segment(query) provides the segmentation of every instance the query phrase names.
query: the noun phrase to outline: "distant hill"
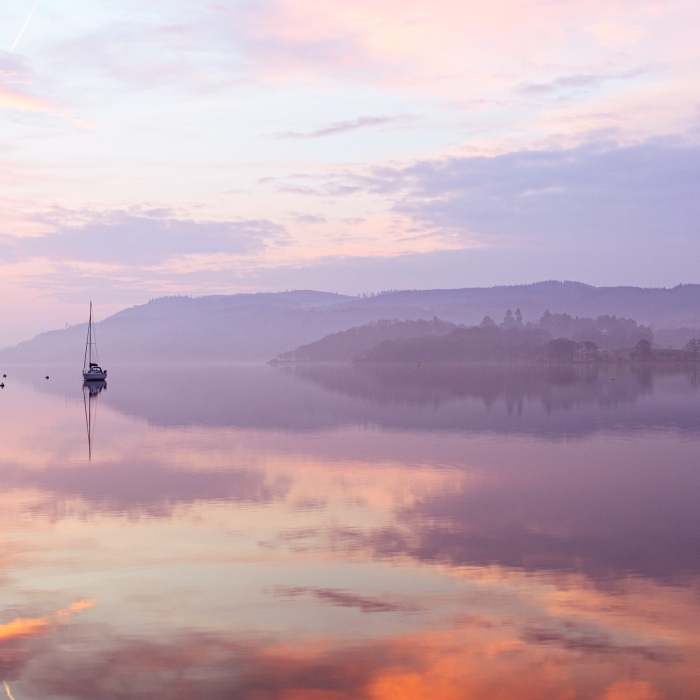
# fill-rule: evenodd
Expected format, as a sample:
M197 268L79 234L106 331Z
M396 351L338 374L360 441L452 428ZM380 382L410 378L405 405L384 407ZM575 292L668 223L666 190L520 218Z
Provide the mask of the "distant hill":
M508 309L520 308L525 320L538 321L547 309L553 314L594 317L605 314L633 318L639 323L660 328L700 328L700 285L681 285L671 289L645 289L629 287L598 288L574 282L543 282L538 284L502 287L388 292L363 298L313 291L300 291L272 294L243 294L194 298L186 297L165 297L119 312L96 325L102 362L196 362L265 361L293 348L315 342L327 335L384 319L411 320L439 318L453 324L477 325L486 314L500 320ZM0 360L6 362L82 362L85 324L43 333L31 340L0 351Z
M386 363L399 362L447 362L532 360L542 353L542 349L552 336L547 330L537 327L502 329L492 325L483 327L459 327L444 336L427 336L398 340L387 340L379 344L357 359L361 362Z
M431 321L421 320L397 321L382 320L329 335L315 342L281 354L274 361L279 362L349 362L363 355L373 347L386 340L397 340L415 338L422 336L438 336L445 335L457 327L453 324L435 318Z
M563 337L571 339L580 343L586 341L593 342L601 349L633 348L640 340L655 340L654 333L650 328L643 325L638 325L635 320L606 315L595 318L573 318L568 314L553 314L546 312L539 321L539 327L543 328L549 332L553 338ZM692 336L687 336L683 340L684 344Z
M335 308L348 297L321 292L299 292L275 294L243 294L227 296L187 297L164 297L124 310L95 325L101 362L106 365L112 362L213 362L266 360L282 351L325 335L367 321L367 314L357 310ZM14 347L0 351L0 360L15 362L82 362L87 324L80 324L66 329L43 333Z
M524 360L543 359L547 354L546 343L554 338L567 338L579 343L593 343L596 350L603 350L634 347L640 340L652 341L653 333L650 328L638 325L634 320L605 315L594 319L546 312L537 323L524 323L519 309L514 313L507 311L501 324L497 324L487 315L479 326L459 326L435 318L431 321L381 321L329 335L316 342L279 355L273 363L348 362L352 361L385 362L427 361L458 362L473 360Z
M566 338L553 338L547 329L538 325L507 328L483 324L479 326L456 328L446 335L438 336L427 336L383 341L356 359L360 363L442 363L524 361L539 361L559 363L586 362L696 362L699 355L690 351L675 349L653 349L649 341L643 338L632 347L610 345L610 349L599 350L596 344L589 341L579 342Z
M369 306L419 307L430 311L429 319L435 316L447 321L469 325L478 324L486 314L499 321L507 309L520 308L526 320L537 320L548 310L552 313L567 313L573 316L597 318L601 314L635 319L640 324L661 328L700 327L700 284L679 285L673 288L597 287L575 282L546 281L527 285L502 286L487 288L400 291L384 293L362 301Z

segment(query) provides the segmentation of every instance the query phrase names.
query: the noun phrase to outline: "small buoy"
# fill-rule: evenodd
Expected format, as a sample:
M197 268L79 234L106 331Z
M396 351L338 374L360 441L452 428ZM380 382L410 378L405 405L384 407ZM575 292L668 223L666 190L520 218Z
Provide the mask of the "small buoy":
M420 363L417 363L417 366L420 367Z
M0 383L0 389L4 388L5 384L4 386L4 383Z
M47 379L48 381L49 377L47 374L45 378L46 379Z
M3 378L6 378L6 374L3 374Z

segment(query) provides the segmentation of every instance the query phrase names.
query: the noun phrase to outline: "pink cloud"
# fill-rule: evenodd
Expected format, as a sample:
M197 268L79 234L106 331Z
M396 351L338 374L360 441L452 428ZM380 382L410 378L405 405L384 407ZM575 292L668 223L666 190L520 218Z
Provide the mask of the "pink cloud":
M297 71L319 76L330 72L403 84L422 84L454 90L466 81L470 88L485 83L494 87L511 82L509 66L521 70L541 62L551 66L562 63L575 54L579 60L600 56L607 49L617 49L621 43L640 42L650 34L658 17L635 4L624 0L609 2L594 0L578 3L544 0L534 3L524 3L519 0L498 0L488 3L437 0L431 3L394 0L339 0L333 3L310 3L297 0L270 0L243 16L225 11L239 27L242 20L246 27L245 40L262 70L270 77L281 77Z
M52 111L55 107L47 100L0 86L0 107L8 108L24 112L43 112Z

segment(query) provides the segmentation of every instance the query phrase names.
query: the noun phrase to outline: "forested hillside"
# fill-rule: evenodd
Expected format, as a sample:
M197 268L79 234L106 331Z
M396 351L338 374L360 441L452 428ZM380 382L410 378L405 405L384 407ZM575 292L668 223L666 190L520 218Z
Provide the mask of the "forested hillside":
M372 296L349 296L311 291L200 297L166 297L124 310L98 323L96 330L102 362L198 362L267 361L280 354L317 341L327 335L384 319L429 321L435 317L448 324L478 325L485 315L500 320L508 310L520 309L525 322L538 322L545 312L596 319L600 316L634 318L638 323L658 329L675 328L700 329L700 285L684 285L669 289L645 289L628 287L598 288L578 283L543 282L535 284L505 287L386 292ZM7 362L82 362L86 326L78 325L64 329L47 332L14 347L0 351L0 360Z

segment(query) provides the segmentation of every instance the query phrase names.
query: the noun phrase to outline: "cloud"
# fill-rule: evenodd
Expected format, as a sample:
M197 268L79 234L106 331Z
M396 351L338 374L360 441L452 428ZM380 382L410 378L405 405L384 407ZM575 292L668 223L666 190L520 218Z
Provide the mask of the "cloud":
M274 135L279 139L312 139L340 134L365 128L411 121L419 118L414 115L403 115L393 117L389 116L380 117L364 116L360 116L355 119L337 122L325 126L308 133L296 132L284 132Z
M694 258L700 255L700 238L697 234L697 222L700 218L700 146L677 139L654 139L625 147L611 142L591 143L573 148L516 150L496 155L449 155L441 158L423 159L401 166L386 165L352 170L336 170L299 183L292 177L272 182L276 190L316 197L372 196L400 218L404 234L429 235L435 246L416 255L371 255L320 260L308 263L307 279L324 280L325 288L354 291L340 280L357 278L359 290L423 286L466 286L532 282L544 279L578 279L601 285L622 284L670 286L699 280ZM265 272L268 279L284 276L295 278L294 269ZM452 251L441 252L447 242Z
M656 64L649 64L629 71L614 73L575 73L561 76L548 82L540 83L530 83L522 86L517 90L521 94L527 96L544 96L563 91L594 89L611 82L630 80L653 73L661 67Z
M0 51L0 80L6 81L11 80L26 80L32 76L32 72L25 59L20 56L16 56Z
M154 266L176 256L229 254L242 255L261 250L270 242L286 240L286 232L283 227L266 220L247 220L216 222L179 219L165 212L134 213L123 211L115 211L89 217L87 222L77 224L57 222L51 232L39 236L21 237L0 234L0 254L5 260L14 262L30 258L47 258L54 262L70 262L75 261L127 266ZM42 217L51 225L53 216Z
M35 94L39 83L39 92L47 92L47 85L45 80L40 80L34 71L22 57L0 53L0 108L10 109L17 112L32 113L42 113L53 118L57 118L84 129L94 128L94 124L86 120L77 117L59 101Z
M8 623L0 624L0 644L13 640L25 637L31 637L39 634L43 634L48 626L56 623L57 619L69 617L70 615L95 606L96 602L93 600L79 600L72 604L67 609L57 611L54 616L35 618L17 618Z
M192 3L176 0L157 6L152 13L115 12L87 33L58 38L49 52L61 65L86 64L87 69L141 86L181 83L195 89L228 88L234 83L260 81L273 83L293 79L340 79L416 87L453 96L466 84L488 89L500 81L505 69L537 72L537 56L543 51L578 57L589 54L592 35L628 34L630 25L650 29L655 21L630 8L621 9L618 22L610 25L608 5L600 0L579 4L536 3L536 10L525 9L514 0L500 0L484 5L447 0L409 5L392 0L340 0L329 5L301 3L290 0L267 0L256 3ZM678 8L673 15L693 24L687 8ZM609 52L612 60L619 60L612 47L596 46L599 53ZM531 59L525 69L523 55Z
M404 165L342 169L304 179L296 176L268 181L276 189L312 197L370 197L397 219L375 229L354 248L339 249L335 255L299 251L288 255L282 246L293 239L284 227L264 218L214 222L188 219L169 211L124 210L102 214L58 213L36 218L49 233L31 238L0 236L0 254L6 264L38 259L51 260L51 270L17 272L35 289L64 298L83 298L89 290L100 290L105 298L130 304L155 295L183 292L198 294L308 287L352 293L390 288L455 287L534 282L543 279L580 279L598 285L621 284L667 286L699 280L695 261L700 254L696 223L700 218L700 148L691 143L666 139L625 146L602 142L568 149L518 150L493 156L451 156L417 160ZM326 226L311 226L319 212L315 201L310 215L296 208L297 222L327 237L338 235L338 223L330 217ZM413 230L420 235L431 234L420 250L408 250L397 240ZM116 273L90 267L91 263L116 267Z
M9 623L0 625L0 643L4 642L8 640L31 636L42 633L48 625L48 621L44 618L26 619L17 618Z
M0 469L0 483L23 487L30 486L52 494L52 500L42 506L53 512L67 499L80 498L88 511L139 514L147 513L152 516L169 517L176 506L206 500L223 500L245 503L269 503L284 498L290 487L285 480L269 481L259 470L241 469L218 472L194 471L168 469L156 463L145 461L137 463L117 463L115 467L106 468L97 472L67 469L60 466L52 466L42 470ZM0 626L0 639L2 639L2 626Z
M500 566L534 572L580 572L593 584L604 587L634 575L662 583L677 583L698 574L700 559L695 553L699 541L692 527L678 519L670 533L659 533L651 526L643 504L651 482L655 493L676 496L685 517L696 520L690 500L682 495L688 485L668 485L661 470L647 470L641 479L647 483L631 495L623 478L615 488L581 485L575 496L570 491L571 474L555 478L551 468L538 469L538 473L506 489L503 485L511 476L494 475L475 492L468 486L444 494L430 496L398 513L399 526L366 531L347 528L327 537L332 547L349 551L374 551L377 557L392 560L400 556L411 556L422 562L453 566ZM607 514L608 503L619 502L621 498L629 498L626 513ZM519 512L508 523L501 522L496 514ZM677 510L674 503L665 513L669 522ZM599 469L602 475L607 466L601 465ZM659 560L659 552L663 552L663 561Z
M607 630L602 630L592 626L566 620L559 626L532 626L523 630L523 639L529 644L534 644L559 647L569 651L610 656L614 655L639 656L645 660L659 662L679 660L677 650L661 646L638 644L622 644L615 640Z
M340 641L329 637L258 641L229 635L172 629L160 639L121 635L107 626L88 654L69 653L73 646L37 649L22 678L22 687L30 697L66 697L89 700L108 698L115 700L168 698L172 700L250 698L261 700L291 700L301 698L332 698L336 700L393 700L400 697L429 698L436 700L481 700L497 698L600 697L619 699L653 700L652 686L668 690L667 697L686 697L693 690L692 658L683 666L659 664L644 658L594 655L589 650L567 650L555 656L546 646L524 644L512 623L502 623L493 615L494 625L456 625L450 629L430 629L408 634ZM619 676L620 663L633 664L646 680L642 683L609 682Z
M283 598L295 598L306 595L310 595L321 601L336 606L346 608L356 608L365 613L394 612L415 612L422 609L414 603L404 600L363 596L345 590L304 586L300 587L278 586L274 588L274 595Z
M512 0L498 0L488 5L437 0L429 5L422 3L407 5L396 0L341 0L330 5L301 3L290 0L266 0L242 11L237 7L218 5L220 39L225 36L237 46L259 77L277 79L297 75L323 76L421 88L425 91L454 95L456 85L478 85L487 90L502 80L504 71L523 70L523 56L528 56L529 69L533 70L545 46L548 51L556 50L563 57L586 54L591 34L630 35L628 19L638 23L639 12L622 11L614 32L603 19L609 15L609 7L602 1L552 6L550 2L539 2L527 9ZM648 16L644 21L642 32L654 22ZM588 32L582 33L581 26L589 26ZM607 50L599 44L598 52Z
M375 168L371 177L348 177L348 183L363 187L368 192L393 197L394 209L422 225L446 228L489 245L519 247L535 241L546 248L556 248L564 242L585 245L595 242L604 245L596 254L604 253L607 246L644 248L647 253L666 248L669 238L695 247L698 240L696 223L700 218L700 147L693 144L659 140L624 147L606 143L559 150L523 150L490 157L452 156L441 159L419 161L402 168ZM649 263L655 260L653 252L648 258Z
M0 53L0 108L8 108L19 111L28 112L47 112L54 111L57 107L49 100L33 95L27 91L27 86L35 82L36 77L25 61L20 57L13 56L9 54Z
M624 680L613 683L606 691L605 695L601 697L601 700L662 700L663 696L659 692L655 691L651 684L646 681L632 681Z
M44 112L54 110L54 106L50 101L15 90L5 88L0 86L0 107L5 107L24 112Z
M328 222L325 216L319 215L308 214L295 212L291 216L294 221L299 224L313 225L318 224L323 224Z
M110 212L79 223L49 222L50 233L31 240L1 239L3 262L36 260L22 270L4 268L6 289L15 281L19 289L16 317L37 318L24 299L68 290L77 295L88 286L111 285L112 299L124 304L180 289L193 294L268 287L268 280L279 280L282 289L304 274L304 264L332 290L339 257L329 261L325 272L313 261L325 254L349 253L343 283L348 291L367 289L368 276L374 288L443 284L448 277L458 285L507 281L506 271L519 267L517 281L566 276L604 283L614 281L614 269L602 276L600 261L569 251L573 263L514 256L535 239L551 252L546 233L527 237L515 211L496 233L476 217L476 200L463 217L458 208L461 194L450 191L429 201L410 197L431 175L411 172L396 159L414 157L444 173L449 161L431 154L509 148L553 136L575 139L594 122L621 127L619 133L681 133L698 101L689 72L695 50L690 30L699 10L690 6L665 8L662 21L627 5L615 10L615 22L660 30L653 46L644 41L622 54L599 44L587 29L610 17L609 3L537 3L536 12L510 0L487 3L402 3L397 0L341 0L331 4L270 0L253 3L197 3L175 0L135 13L130 3L92 6L77 25L65 12L50 23L30 23L32 56L0 54L0 101L9 120L0 148L8 209L38 211L51 204L119 210L133 220L123 227ZM392 262L390 255L415 250L407 235L434 225L463 244L478 238L482 250L502 250L483 265L483 251L439 264L435 255ZM288 224L297 246L286 255L271 253L249 277L222 270L225 256L250 256L286 239L273 222ZM182 174L194 169L187 194L202 207L183 214L144 216L129 208L149 200L184 208ZM327 182L285 180L283 170L344 169L343 163L365 161L365 177L343 173ZM640 249L628 269L640 271L637 281L672 283L688 279L692 254L654 278L639 266ZM530 211L547 197L568 198L566 187L530 184L522 190ZM542 109L534 94L554 96L573 89L582 93L574 114L570 100ZM410 215L403 238L379 221L393 207ZM71 113L101 126L88 135L60 122ZM283 219L288 211L328 218L324 226ZM340 218L368 220L349 242ZM220 256L218 269L195 268L196 256ZM188 261L169 277L143 268ZM253 182L264 174L281 178L263 193ZM32 6L29 0L6 43L8 49ZM124 275L109 277L94 263L121 266ZM223 197L231 188L251 191L250 197ZM388 274L400 267L411 272L382 279L381 264ZM54 322L76 317L64 306ZM473 112L465 115L445 108L447 102ZM664 55L664 70L652 74L659 56ZM309 207L304 198L326 198ZM382 160L391 164L384 170L372 166ZM550 224L562 213L554 207ZM487 191L481 208L490 208Z
M280 644L261 644L209 634L179 632L163 643L141 638L128 639L112 634L89 654L66 655L56 651L36 655L40 661L24 674L21 681L36 697L63 696L78 699L112 698L120 700L137 696L143 699L166 697L178 700L188 698L209 698L213 700L236 697L270 700L332 695L340 700L370 697L370 683L388 666L408 672L412 661L418 661L420 650L392 649L390 644L374 643L364 649L359 645L336 649L298 643L295 650Z

